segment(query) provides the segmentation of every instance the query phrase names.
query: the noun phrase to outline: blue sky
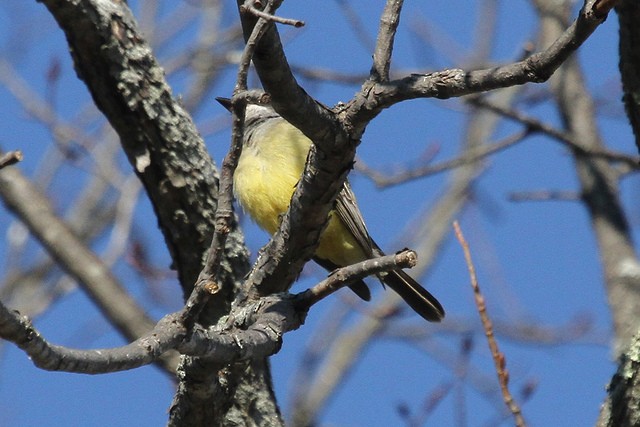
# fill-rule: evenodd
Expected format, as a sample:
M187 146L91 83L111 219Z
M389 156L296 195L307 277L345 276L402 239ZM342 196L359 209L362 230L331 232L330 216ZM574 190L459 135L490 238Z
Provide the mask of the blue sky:
M575 319L589 318L592 323L588 336L579 342L553 346L525 343L497 336L507 359L514 394L531 380L538 384L534 394L521 408L532 425L589 425L595 422L606 385L615 368L609 347L610 323L596 247L584 208L575 202L512 203L506 197L515 191L578 189L569 154L557 144L538 135L492 158L475 188L476 200L458 217L471 247L490 313L499 324L526 322L565 331ZM426 348L387 338L372 343L329 405L321 421L323 426L378 426L401 425L396 406L403 404L416 411L428 395L442 385L455 384L431 416L428 425L455 425L465 414L469 426L495 425L502 403L485 397L467 381L460 381L447 363L459 355L460 337L410 316L401 325L432 329L436 334ZM39 371L14 347L8 344L0 349L0 425L33 426L164 425L173 391L171 382L153 367L111 375L87 376ZM74 118L90 98L75 75L61 31L40 3L4 4L0 8L0 55L12 62L22 78L43 98L47 91L45 72L52 59L60 60L62 72L55 103L64 119ZM440 145L439 161L455 155L464 131L464 107L460 101L414 100L387 110L368 127L358 153L365 163L383 170L414 162L429 144ZM407 3L394 52L394 70L430 70L458 66L471 51L477 1L457 0ZM307 21L304 30L282 29L290 63L366 75L372 54L359 43L335 1L323 2L323 8L289 0L280 13ZM446 174L379 191L367 177L354 173L351 179L369 228L380 245L391 251L412 243L398 238L442 192ZM606 114L597 123L611 148L633 154L635 146L621 109L616 56L618 26L613 15L586 44L580 54L590 88L606 102ZM53 343L86 348L107 347L124 344L83 294L76 292L63 297L35 324ZM462 253L451 233L433 270L423 283L441 300L451 321L463 321L478 332L478 323ZM46 129L25 114L13 96L0 86L0 148L24 150L26 158L18 167L30 176L43 163L50 137ZM282 351L272 358L276 391L286 413L293 375L301 354L338 300L340 295L313 308L304 327L286 336ZM517 57L535 30L532 10L524 0L501 2L493 61L505 62ZM168 278L160 284L169 303L154 306L144 285L124 260L113 269L138 300L157 317L180 306L178 284ZM164 268L170 262L148 203L142 196L133 227L151 249L154 262ZM67 167L50 187L51 199L62 214L88 176L83 168ZM329 105L348 100L359 87L301 81L310 94ZM482 335L475 334L470 364L490 389L498 386ZM351 1L369 37L374 37L382 2ZM231 94L233 73L228 71L207 106L195 116L199 123L225 114L212 98ZM638 178L627 178L623 184L623 198L637 240ZM228 130L205 136L208 148L219 165L228 145ZM243 224L253 255L267 240L267 236L246 220ZM160 52L161 61L179 51L192 34L188 29ZM409 29L426 22L438 48L424 45ZM325 276L318 267L308 267L294 290L301 290ZM559 121L552 107L539 106L527 112L556 125ZM14 227L10 213L0 209L0 226L3 242ZM516 131L519 126L503 122L494 135L495 141ZM188 80L181 75L170 78L176 95L180 94ZM0 278L11 268L4 261L0 263ZM95 244L99 254L108 236ZM225 11L226 19L233 19L232 11ZM167 6L161 12L169 14L174 10ZM375 293L381 288L371 280ZM4 242L0 254L6 256ZM470 7L473 13L460 13Z

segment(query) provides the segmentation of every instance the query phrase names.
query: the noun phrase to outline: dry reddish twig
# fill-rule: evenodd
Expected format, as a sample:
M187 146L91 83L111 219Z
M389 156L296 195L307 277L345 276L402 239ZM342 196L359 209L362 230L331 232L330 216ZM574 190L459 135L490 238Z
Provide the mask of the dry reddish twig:
M523 416L520 408L513 398L508 388L509 376L506 366L506 360L504 354L499 350L497 342L494 335L492 323L487 313L485 301L483 296L480 290L468 243L465 240L458 222L454 221L453 225L456 236L462 247L469 272L471 283L474 293L474 297L494 362L504 402L515 418L515 424L519 427L525 427L526 423Z

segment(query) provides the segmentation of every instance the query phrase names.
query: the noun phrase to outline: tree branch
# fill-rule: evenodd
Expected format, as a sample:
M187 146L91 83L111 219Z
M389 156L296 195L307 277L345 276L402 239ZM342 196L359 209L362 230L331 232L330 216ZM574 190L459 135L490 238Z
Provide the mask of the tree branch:
M466 151L461 155L455 158L434 164L427 164L423 166L387 175L376 170L368 166L361 161L356 163L356 169L373 180L377 187L384 188L401 184L413 180L441 173L458 167L476 162L500 151L504 150L525 140L531 133L528 129L526 129L492 144L482 145Z
M137 304L104 264L53 211L48 200L16 169L7 169L0 172L0 194L6 206L20 218L46 249L52 258L72 277L77 280L106 318L127 340L132 341L142 336L152 329L155 323ZM176 359L174 355L164 361L164 368L171 373L175 373Z
M365 84L363 88L347 106L346 121L353 127L355 135L359 135L367 124L384 109L404 100L419 98L434 98L445 99L533 82L539 83L546 81L571 54L576 51L605 19L608 12L616 2L606 2L599 0L590 0L582 9L576 19L568 29L556 39L554 43L544 50L534 54L522 61L499 67L468 72L461 69L452 69L426 74L413 74L398 80Z
M21 151L17 150L18 151L11 151L4 154L0 155L0 169L4 168L22 161L23 156Z
M164 73L154 57L125 2L108 2L93 0L42 0L65 33L71 50L78 75L86 84L97 106L105 115L120 137L122 145L152 202L186 297L190 292L202 267L202 256L209 247L213 228L213 214L217 205L218 173L189 115L174 98L164 78ZM247 256L240 235L232 237L235 245L227 245L224 271L230 272L216 297L216 315L220 316L229 310L225 306L231 299L235 278L247 270Z
M400 19L400 15L403 4L403 0L387 0L384 10L381 16L380 21L375 50L373 56L373 63L370 74L371 81L379 82L385 82L389 80L389 72L395 36Z
M637 148L640 154L640 54L638 50L640 43L640 5L637 1L631 0L621 0L616 8L620 29L619 50L620 58L619 65L621 76L624 95L623 96L623 101L628 119L634 134Z
M151 331L130 344L119 348L99 350L78 350L49 344L32 325L30 321L16 312L9 311L4 305L0 303L0 337L14 343L26 353L37 367L51 371L59 371L90 374L99 374L132 369L152 363L168 350L175 348L184 336L186 330L177 328L178 324L171 316L164 317Z
M607 398L602 406L599 418L596 425L598 427L609 427L632 426L637 425L640 418L639 407L640 409L640 335L636 334L624 354L620 355L618 359L618 368L616 372L613 376L607 388Z
M403 268L412 268L417 263L417 254L413 251L406 249L395 254L366 260L352 265L334 270L329 277L318 284L297 296L299 306L306 311L314 304L347 285L371 275Z
M589 152L602 152L604 144L595 114L595 104L588 91L583 73L578 61L572 60L566 63L551 80L550 85L566 132L582 149L572 149L576 172L580 185L580 193L597 242L603 269L607 295L611 309L616 339L616 354L620 354L628 344L640 326L640 274L640 264L633 243L629 222L620 199L619 174L607 159L590 156ZM542 46L548 44L563 31L564 10L557 2L535 0L539 10L545 8L553 13L541 13L540 37ZM606 2L595 2L602 5Z
M479 106L500 115L525 125L529 130L543 133L551 137L565 146L581 155L602 158L614 162L619 162L625 164L629 169L636 170L640 168L640 157L610 151L594 147L585 147L573 136L568 131L563 131L545 123L528 116L516 110L497 105L491 101L480 97L474 97L468 100L471 104Z
M223 329L217 328L206 329L197 327L191 333L184 321L184 310L165 316L148 332L130 344L117 348L94 350L78 350L49 344L33 326L27 318L9 310L0 302L0 337L14 343L30 357L36 366L49 371L61 371L74 373L101 374L133 369L152 363L164 353L174 348L182 354L204 358L208 361L223 365L242 360L263 358L275 353L281 348L283 334L297 328L303 323L305 311L299 311L297 299L288 295L276 295L254 302L234 312L234 321Z
M499 349L493 330L493 325L486 310L486 304L483 296L481 293L472 260L469 246L464 237L457 221L454 221L453 225L457 239L462 247L469 272L472 287L477 308L487 339L490 348L504 401L510 411L514 417L516 426L521 427L525 427L526 423L519 406L512 396L508 386L509 380L508 370L506 368L506 359L504 354Z
M262 18L263 20L293 26L297 28L301 27L305 25L304 21L277 16L259 9L254 5L259 2L255 0L245 0L244 4L239 7L240 13L244 13L248 12L259 18Z

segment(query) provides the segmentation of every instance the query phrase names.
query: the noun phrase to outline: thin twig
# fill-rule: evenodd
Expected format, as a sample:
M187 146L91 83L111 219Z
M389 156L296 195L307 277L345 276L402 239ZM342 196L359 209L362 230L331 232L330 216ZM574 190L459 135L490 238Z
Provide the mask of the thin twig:
M417 179L443 172L478 161L488 156L512 146L524 140L531 132L527 129L507 137L502 140L490 145L485 145L466 151L459 157L434 164L429 164L413 169L401 171L397 173L388 175L382 173L368 166L361 161L355 162L355 169L371 178L378 187L383 188L401 184L411 180Z
M406 249L396 254L370 259L345 267L334 270L327 278L313 287L296 296L298 300L298 306L307 309L324 298L345 286L371 275L403 268L410 268L416 265L417 259L417 254L411 250Z
M552 191L544 190L542 191L518 192L511 193L508 198L512 202L547 201L581 201L581 196L578 192L572 191Z
M543 133L549 136L571 149L583 155L603 158L610 161L619 162L623 163L634 171L640 168L640 158L636 156L628 155L611 151L586 148L579 142L568 132L560 130L543 122L526 115L516 110L497 105L486 98L480 97L471 97L468 102L479 107L486 109L507 118L525 125L529 130Z
M370 51L375 50L375 42L372 37L368 33L366 27L364 24L362 14L354 9L348 0L335 0L349 24L349 29L355 34L356 38L364 48L365 50ZM360 79L359 83L363 80L364 79Z
M23 153L19 150L11 151L0 156L0 169L14 164L19 162L23 160Z
M258 9L256 6L260 2L255 0L247 0L244 4L240 6L240 12L245 13L247 12L252 14L259 18L261 18L266 21L270 21L286 25L290 25L298 28L304 26L305 22L300 20L289 18L280 17L264 11Z
M517 427L525 427L526 423L519 406L513 398L508 388L509 376L506 366L506 359L503 353L499 349L493 330L493 326L486 309L485 300L480 290L468 243L463 236L462 231L457 221L454 221L453 225L456 236L463 250L469 273L474 294L474 298L491 352L494 362L504 402L513 415Z
M218 206L215 219L215 230L203 269L200 273L193 291L186 302L184 314L188 319L194 321L211 296L219 291L219 287L216 281L217 270L220 263L227 236L231 229L230 225L234 218L233 209L233 190L232 186L233 174L237 165L242 149L244 122L244 111L247 101L255 98L259 99L263 97L262 93L257 94L252 91L247 91L247 80L250 63L258 41L266 29L268 21L264 19L259 19L246 43L240 62L232 102L232 137L231 146L222 164L220 175ZM275 9L271 0L264 9L269 12Z
M540 83L548 80L559 67L574 53L605 19L602 14L609 11L610 2L597 2L598 9L594 10L587 5L582 9L574 22L545 50L535 53L524 60L501 66L471 71L459 69L451 69L425 74L413 74L397 80L389 81L380 81L372 80L370 85L364 85L360 93L346 105L347 114L357 130L361 127L357 124L367 123L384 109L404 100L419 98L434 98L444 99L488 91L533 82Z
M17 169L6 169L0 175L0 194L6 206L20 218L62 269L78 282L114 327L127 339L134 340L148 332L154 326L154 322L150 317L136 302L104 263L77 235L66 223L57 216L48 199ZM166 359L163 366L169 372L175 372L175 360Z

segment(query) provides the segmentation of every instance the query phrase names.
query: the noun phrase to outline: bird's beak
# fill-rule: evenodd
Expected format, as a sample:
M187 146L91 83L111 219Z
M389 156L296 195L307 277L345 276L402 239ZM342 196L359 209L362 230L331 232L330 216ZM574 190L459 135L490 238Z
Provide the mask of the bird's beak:
M230 112L231 112L232 105L231 100L230 98L220 97L216 97L215 99L226 109Z

